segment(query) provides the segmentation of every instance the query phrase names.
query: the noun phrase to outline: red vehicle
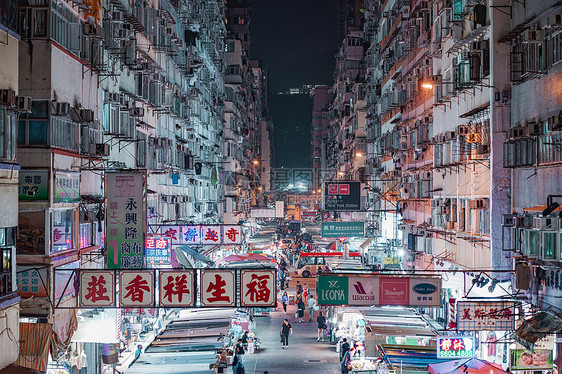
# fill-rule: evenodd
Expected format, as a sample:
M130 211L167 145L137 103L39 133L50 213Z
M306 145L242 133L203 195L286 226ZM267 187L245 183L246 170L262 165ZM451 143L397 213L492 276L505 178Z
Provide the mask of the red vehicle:
M338 251L333 251L329 252L300 252L295 270L295 274L302 276L306 278L317 274L318 266L321 266L324 270L328 264L327 259L336 258L344 258L344 252ZM359 252L349 252L349 258L360 258L361 256Z

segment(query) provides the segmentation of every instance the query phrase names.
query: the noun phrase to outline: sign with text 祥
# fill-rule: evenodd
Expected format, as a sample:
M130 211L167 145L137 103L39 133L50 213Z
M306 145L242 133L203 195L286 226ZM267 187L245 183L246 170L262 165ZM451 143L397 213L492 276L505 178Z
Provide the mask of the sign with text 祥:
M440 359L469 358L474 357L475 353L475 338L471 336L438 336L437 339L437 358Z
M113 271L107 270L80 270L80 307L113 307L115 304L115 275Z
M201 273L201 285L200 289L201 295L201 306L206 307L230 307L236 305L236 275L234 270L203 270Z
M161 271L159 275L159 281L160 307L192 307L194 304L194 275L193 271L185 271Z
M324 182L324 209L327 211L357 211L361 210L361 183L357 181L348 181L344 182L334 181Z
M496 331L511 331L515 329L515 303L509 302L481 301L477 302L459 301L457 304L457 329L461 331L479 331L483 330Z
M248 307L274 307L276 302L275 294L277 294L271 290L275 290L276 276L275 269L269 270L241 270L241 281L240 283L242 287L241 294L241 306Z
M394 305L428 307L441 307L441 277L403 276L381 276L373 274L369 276L346 275L336 276L329 276L319 275L318 280L318 303L326 305L349 305L353 306L370 305Z
M324 238L352 237L364 237L364 222L321 222L321 236Z
M106 207L107 261L107 269L131 269L144 267L145 224L146 210L146 175L138 172L121 172L115 173L111 172L105 174Z
M149 270L145 271L138 271L134 270L130 271L120 271L120 307L150 307L154 306L154 287L155 283L154 278L154 272Z

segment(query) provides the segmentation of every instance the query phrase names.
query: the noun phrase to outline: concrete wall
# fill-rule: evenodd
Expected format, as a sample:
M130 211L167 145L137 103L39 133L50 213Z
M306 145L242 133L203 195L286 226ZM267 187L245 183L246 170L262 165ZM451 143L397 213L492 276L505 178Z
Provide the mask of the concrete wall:
M17 360L18 356L18 347L17 343L19 340L19 303L18 303L0 310L0 370Z
M0 89L11 89L16 90L16 95L18 92L18 63L19 47L18 40L8 34L7 39L7 44L0 44Z

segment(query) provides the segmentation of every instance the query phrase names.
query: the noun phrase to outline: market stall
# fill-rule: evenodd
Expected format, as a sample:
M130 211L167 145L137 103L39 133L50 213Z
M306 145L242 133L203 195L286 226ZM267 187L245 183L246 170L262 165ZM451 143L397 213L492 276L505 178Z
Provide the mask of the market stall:
M475 358L470 358L468 359L462 359L443 362L439 363L429 364L428 369L429 373L434 374L504 374L506 373L500 365L488 362L489 361L482 360Z

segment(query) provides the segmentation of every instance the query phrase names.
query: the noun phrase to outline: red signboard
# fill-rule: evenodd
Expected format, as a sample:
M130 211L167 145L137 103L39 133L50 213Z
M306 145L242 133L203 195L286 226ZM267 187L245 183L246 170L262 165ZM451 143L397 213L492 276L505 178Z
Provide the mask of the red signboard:
M150 307L154 306L154 273L151 271L120 271L120 307Z
M338 193L338 184L328 184L328 194L331 195L337 195Z
M193 279L194 281L193 271L161 271L159 275L159 306L164 307L192 307L194 304L194 288Z
M348 184L339 184L338 187L339 191L338 194L341 195L349 195L350 193L350 185Z
M275 270L241 270L241 305L247 307L270 307L275 306L275 287L276 277Z
M82 270L80 273L80 303L81 307L111 307L115 305L115 280L113 271L101 270Z
M387 278L381 277L379 280L379 299L380 305L409 305L409 278Z

